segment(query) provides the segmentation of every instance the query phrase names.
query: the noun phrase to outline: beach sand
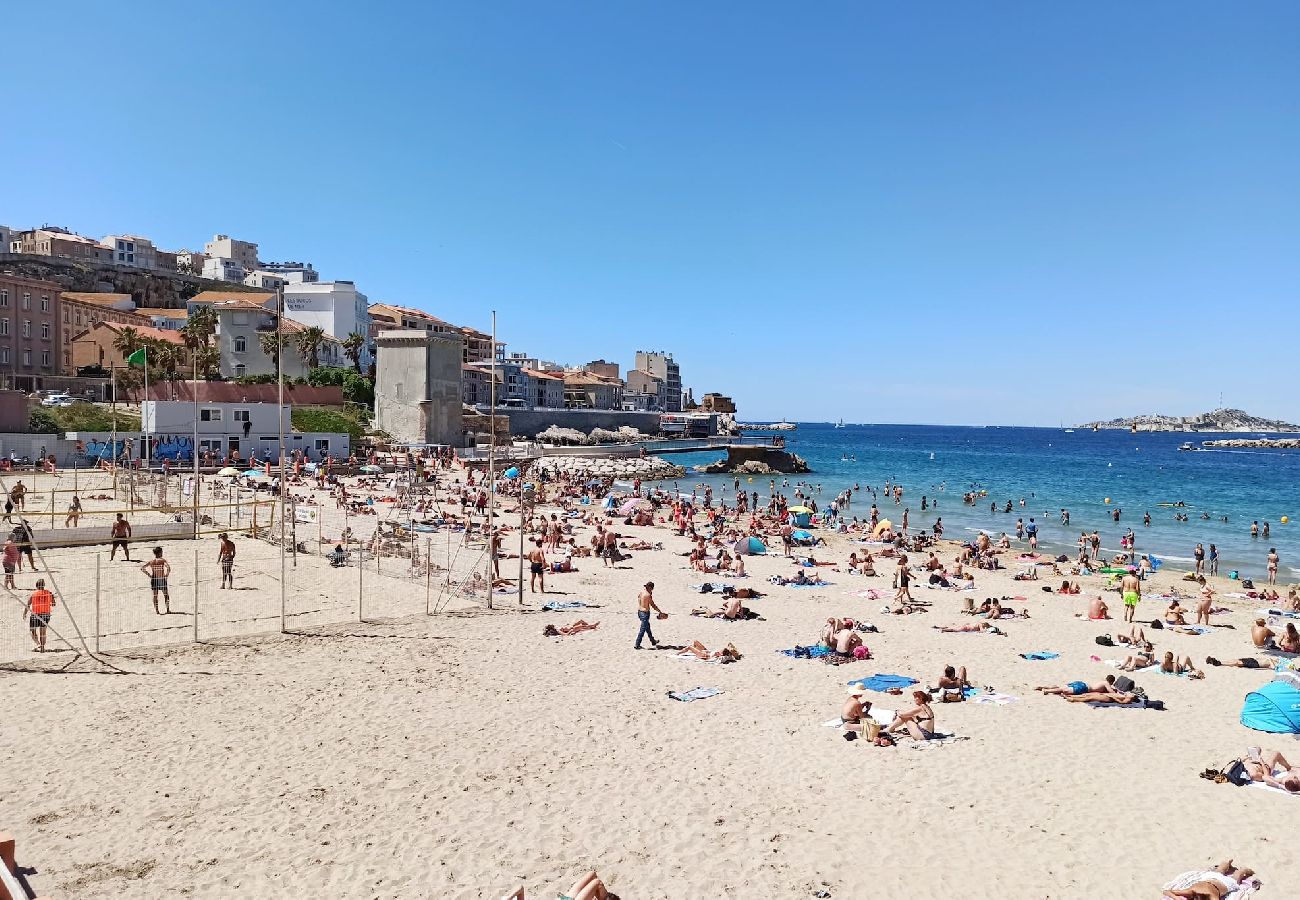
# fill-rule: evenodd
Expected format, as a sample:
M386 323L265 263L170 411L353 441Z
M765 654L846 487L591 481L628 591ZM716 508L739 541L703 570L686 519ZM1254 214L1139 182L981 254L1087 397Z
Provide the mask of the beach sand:
M750 557L747 584L768 594L747 602L764 620L734 623L689 617L690 608L722 601L688 591L687 541L665 529L617 526L622 535L666 543L666 550L635 552L616 569L582 558L579 572L547 578L557 600L583 600L600 608L541 613L538 595L429 616L412 584L377 578L369 620L110 654L118 675L83 658L61 675L70 653L34 654L0 673L5 715L0 827L14 832L37 892L61 898L286 896L498 898L523 883L531 896L551 897L591 867L626 898L867 896L1032 898L1153 897L1174 874L1229 857L1257 869L1269 897L1300 891L1300 864L1289 846L1300 800L1272 792L1214 784L1197 776L1256 745L1291 751L1295 743L1238 725L1242 698L1269 673L1211 667L1204 682L1147 672L1133 677L1169 710L1094 709L1034 693L1034 685L1097 680L1114 671L1089 657L1123 658L1124 647L1098 647L1093 638L1120 626L1077 619L1103 578L1085 578L1083 596L1061 597L1003 574L979 573L975 594L914 587L914 597L934 603L929 613L895 617L850 592L875 587L890 595L890 562L873 579L820 570L833 585L805 590L766 584L767 575L793 571L781 556ZM882 672L933 682L945 664L966 665L973 681L1021 698L1006 706L936 703L937 727L965 739L942 745L877 749L821 725L839 713L848 680ZM881 633L864 635L874 659L835 667L779 655L779 648L816 643L820 623L834 614L876 623ZM731 666L680 660L669 650L634 651L636 591L648 579L670 618L653 624L661 642L736 646L745 657ZM1253 601L1226 601L1240 611L1215 619L1235 626L1202 637L1150 631L1160 650L1225 657L1249 655ZM278 627L278 550L240 538L242 602L267 610L266 631ZM964 624L962 599L1023 594L1033 619L1001 622L1009 636L937 633L931 625ZM304 557L291 575L296 593L318 597L341 619L355 602L354 569L331 570L317 557ZM70 598L93 592L92 568L70 550L58 564L61 587ZM598 620L598 631L545 639L543 626ZM132 580L115 602L154 616L139 582ZM686 704L665 695L700 685L724 693ZM844 561L854 546L834 536L817 558ZM220 602L205 559L202 603ZM899 708L910 698L867 694L879 706ZM1163 613L1164 603L1145 601L1139 614L1147 621ZM1044 649L1061 657L1029 662L1016 654ZM168 544L168 555L192 554L190 541ZM1172 585L1174 572L1147 585Z

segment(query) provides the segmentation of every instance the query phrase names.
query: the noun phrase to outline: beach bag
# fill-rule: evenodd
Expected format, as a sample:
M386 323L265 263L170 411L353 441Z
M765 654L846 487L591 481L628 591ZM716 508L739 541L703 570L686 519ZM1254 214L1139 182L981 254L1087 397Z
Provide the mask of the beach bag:
M1244 764L1241 759L1235 759L1220 771L1227 781L1237 786L1245 786L1250 784L1252 780L1245 770Z
M867 718L863 724L863 734L866 740L874 742L878 739L881 731L881 725L873 719Z
M1151 620L1150 627L1155 630L1162 630L1164 627L1164 623L1159 619Z
M1114 640L1108 635L1096 636L1095 641L1098 645L1110 647L1116 646Z
M1130 678L1126 676L1118 676L1114 682L1114 686L1118 691L1126 693L1131 692L1135 686L1135 682Z

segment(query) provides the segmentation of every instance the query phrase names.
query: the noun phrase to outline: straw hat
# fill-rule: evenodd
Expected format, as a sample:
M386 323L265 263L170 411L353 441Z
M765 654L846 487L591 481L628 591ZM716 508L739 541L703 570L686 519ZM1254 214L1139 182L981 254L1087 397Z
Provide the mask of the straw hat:
M861 695L866 693L866 689L860 686L853 685L849 685L847 689L847 694L854 696Z

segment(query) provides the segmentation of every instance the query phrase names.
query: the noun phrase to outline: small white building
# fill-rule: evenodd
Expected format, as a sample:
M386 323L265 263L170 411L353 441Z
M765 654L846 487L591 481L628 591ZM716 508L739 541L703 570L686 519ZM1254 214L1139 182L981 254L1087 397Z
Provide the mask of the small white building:
M258 247L256 243L238 240L222 234L218 234L210 241L205 244L204 253L207 257L219 257L233 260L239 263L245 273L259 268Z
M286 283L314 283L319 282L319 274L310 263L294 261L287 261L283 262L261 262L258 270L282 277Z
M350 453L350 436L345 433L293 433L290 418L291 407L269 403L222 403L200 402L198 406L198 448L200 453L211 451L223 459L235 450L244 461L252 459L278 461L279 429L284 427L287 452L303 450L309 461L318 462L328 456L345 459ZM195 404L191 402L147 400L141 404L143 430L153 435L156 444L165 445L172 441L192 441L195 433Z
M149 239L134 235L107 235L101 243L112 252L113 261L120 265L131 266L148 269L156 268L155 247Z
M286 317L303 325L320 327L328 334L341 341L354 332L366 337L369 333L370 319L368 299L351 281L290 283L283 291Z
M230 282L242 282L247 274L244 266L233 258L209 256L204 261L201 276L208 279Z

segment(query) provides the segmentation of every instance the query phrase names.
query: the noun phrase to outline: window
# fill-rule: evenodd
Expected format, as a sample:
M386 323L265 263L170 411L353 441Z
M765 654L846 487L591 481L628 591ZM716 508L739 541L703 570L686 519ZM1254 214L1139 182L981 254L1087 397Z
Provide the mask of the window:
M201 452L213 452L218 454L223 452L223 440L219 438L217 439L200 439L199 446Z
M82 326L82 311L78 309L76 312L75 322L77 326Z
M209 408L200 410L200 421L211 422L218 422L222 420L222 414L220 409Z
M319 453L324 455L329 453L330 448L329 439L316 439L314 449Z
M70 367L71 363L70 352L64 350L63 355L63 364L65 368Z
M0 336L7 336L10 332L10 322L9 318L5 317L0 319Z
M41 338L45 340L50 340L50 323L46 322L41 322Z
M250 421L250 410L245 409L241 410L234 410L233 415L233 420L236 422L245 422Z
M246 374L246 365L241 363L234 366L234 373L235 377L244 377Z
M22 365L26 367L31 367L31 350L24 350L22 353Z
M9 295L7 290L0 290L0 307L9 307Z
M247 351L247 343L246 338L242 336L239 336L234 339L234 352L242 353Z
M24 292L22 299L22 308L25 310L29 310L31 306L31 297L30 293Z
M22 337L27 338L31 338L31 324L30 320L23 320L22 327Z
M63 321L66 325L70 323L70 311L65 307L63 311Z
M49 312L49 307L50 299L48 295L42 295L40 298L40 310L43 312Z
M10 360L10 352L9 348L0 348L0 363L8 364Z
M41 352L41 365L44 367L49 367L51 363L51 352L47 350Z

